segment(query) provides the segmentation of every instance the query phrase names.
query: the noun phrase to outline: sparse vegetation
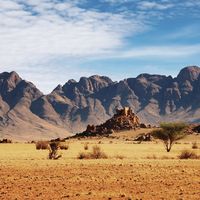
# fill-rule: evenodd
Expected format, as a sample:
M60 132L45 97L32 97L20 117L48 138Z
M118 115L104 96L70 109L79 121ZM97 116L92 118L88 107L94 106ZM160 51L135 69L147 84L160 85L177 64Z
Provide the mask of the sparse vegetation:
M80 152L78 156L78 159L105 159L109 157L103 152L99 146L95 145L94 147L93 145L92 152L86 152L88 153L82 152Z
M0 139L0 143L12 143L12 140L8 139L2 139L1 141Z
M84 150L88 150L89 148L88 143L85 143L84 146Z
M160 125L160 129L156 130L155 129L152 133L152 136L163 141L165 148L167 152L170 152L171 149L173 144L178 140L181 139L186 136L186 133L184 131L187 126L185 123L161 123Z
M157 159L157 156L153 154L154 155L149 155L145 158L150 159Z
M183 150L179 156L177 157L180 159L200 159L200 155L199 157L195 152L188 150Z
M49 145L50 144L46 141L38 141L34 144L36 145L36 149L39 150L45 150L49 148L48 144Z
M64 159L54 160L47 160L48 151L43 151L35 150L35 144L17 143L5 145L0 145L1 175L0 188L1 186L0 199L15 199L17 194L18 199L32 199L36 198L43 199L94 199L122 199L127 200L130 196L133 199L145 199L166 198L166 186L170 191L170 195L175 199L180 199L180 192L182 199L199 199L199 176L198 172L199 168L200 160L181 160L177 157L183 149L188 149L198 155L200 155L200 148L192 150L192 142L196 141L199 147L200 141L200 135L196 135L192 134L187 137L178 145L174 145L170 154L165 151L161 142L156 143L154 142L143 143L139 145L133 145L132 142L127 142L121 137L133 138L136 134L136 132L129 131L117 134L120 139L112 138L113 144L109 144L110 138L101 138L102 144L98 144L99 138L70 139L65 142L69 145L69 151L60 151ZM92 159L87 153L93 153L93 145L98 145L107 154L108 159ZM76 159L80 151L85 153L80 155L82 160ZM86 142L89 146L89 150L83 150ZM135 130L140 134L144 130ZM153 187L150 189L146 188L149 184ZM126 196L121 198L121 194ZM58 149L57 155L60 154Z
M115 158L117 159L121 159L121 160L125 158L125 156L121 155L116 155Z
M192 145L192 149L198 149L198 147L197 142L193 142Z
M69 148L69 144L61 142L59 145L59 148L62 150L68 150Z

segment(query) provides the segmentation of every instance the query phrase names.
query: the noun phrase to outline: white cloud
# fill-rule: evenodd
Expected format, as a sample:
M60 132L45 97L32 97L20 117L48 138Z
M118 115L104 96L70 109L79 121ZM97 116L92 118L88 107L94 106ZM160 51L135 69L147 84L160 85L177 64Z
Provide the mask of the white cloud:
M169 58L178 58L185 57L193 55L199 55L200 49L200 44L195 44L197 45L179 45L153 46L146 46L139 48L135 48L121 52L116 53L114 57L119 58L142 58L147 57L151 58L153 57L158 59Z
M6 0L1 2L0 23L0 65L8 66L10 65L19 66L29 64L33 62L58 56L75 57L81 57L106 54L117 48L123 46L123 39L131 33L135 33L141 30L143 26L137 20L131 21L122 14L114 14L80 8L70 1L59 3L52 0Z
M157 10L165 10L173 7L174 5L170 3L159 3L151 1L142 1L138 3L138 8L142 10L156 9Z

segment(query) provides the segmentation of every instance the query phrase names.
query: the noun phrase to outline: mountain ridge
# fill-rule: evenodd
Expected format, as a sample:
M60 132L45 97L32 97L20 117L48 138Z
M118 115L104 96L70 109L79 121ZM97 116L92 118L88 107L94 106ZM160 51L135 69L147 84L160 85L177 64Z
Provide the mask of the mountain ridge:
M84 130L88 124L92 124L96 125L102 123L114 115L116 108L121 108L126 106L130 107L140 118L142 122L146 123L157 124L162 121L172 121L177 120L191 122L200 122L200 68L197 66L190 66L182 69L176 77L161 75L143 73L134 78L129 78L116 82L105 76L94 75L87 78L82 76L78 82L72 79L68 81L63 85L59 85L50 93L45 95L31 83L21 79L19 75L15 72L5 72L0 74L0 137L5 136L5 129L11 126L13 121L16 127L18 127L15 119L28 121L21 112L22 109L30 118L28 124L35 128L33 119L37 121L42 126L43 123L51 127L46 129L51 132L50 137L54 135L50 130L52 127L57 130L56 136L59 136L58 129L64 134L68 132L76 133ZM42 135L46 133L43 128L38 128L35 132L35 136ZM18 134L22 132L19 129Z

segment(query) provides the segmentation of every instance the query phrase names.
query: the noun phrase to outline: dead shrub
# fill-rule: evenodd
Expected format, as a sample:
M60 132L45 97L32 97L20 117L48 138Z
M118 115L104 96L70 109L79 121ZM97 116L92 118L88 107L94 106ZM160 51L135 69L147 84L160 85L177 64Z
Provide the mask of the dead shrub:
M80 159L105 159L109 157L103 152L99 146L95 145L96 146L93 146L92 152L84 153L86 152L80 152L77 158Z
M198 149L198 147L197 142L193 142L192 145L192 149Z
M50 144L46 141L38 141L34 144L36 145L36 149L39 150L44 150L48 149L48 144Z
M84 146L84 150L88 150L89 148L88 143L85 143Z
M59 146L60 149L63 150L68 150L69 148L69 144L64 143L60 143Z
M188 150L183 150L179 156L177 157L180 159L200 159L200 155L199 157L195 152Z
M99 146L96 145L94 146L93 147L91 155L92 158L97 159L104 158L108 158L108 156L103 152Z
M90 154L89 153L81 152L80 152L77 158L80 159L90 159Z

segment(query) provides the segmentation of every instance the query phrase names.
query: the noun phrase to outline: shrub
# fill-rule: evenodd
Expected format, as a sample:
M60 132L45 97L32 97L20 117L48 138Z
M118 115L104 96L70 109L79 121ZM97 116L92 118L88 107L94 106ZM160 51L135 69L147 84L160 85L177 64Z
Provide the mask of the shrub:
M105 159L109 157L103 152L99 146L95 145L96 146L93 146L92 152L84 153L86 152L80 152L77 158L80 159Z
M69 148L69 144L64 143L60 143L59 146L60 149L63 150L68 150Z
M94 147L93 145L93 149L91 155L91 156L93 159L108 158L108 156L103 152L99 146L95 145Z
M84 146L84 150L88 150L89 149L88 144L89 143L85 143Z
M42 150L47 149L50 147L48 145L50 144L46 141L38 141L35 143L36 147L37 150L41 150L42 148Z
M2 139L1 141L0 139L0 143L12 143L12 140L8 139Z
M183 150L179 156L177 157L180 159L199 159L200 157L200 156L198 156L195 152L188 150Z
M160 125L160 129L156 130L152 132L152 136L163 141L165 147L167 152L170 152L172 146L177 140L181 139L186 136L186 133L184 131L186 127L187 127L185 123L161 123Z
M90 159L90 154L89 153L81 152L80 152L77 158L80 159Z
M192 143L192 149L198 149L198 146L196 142Z

